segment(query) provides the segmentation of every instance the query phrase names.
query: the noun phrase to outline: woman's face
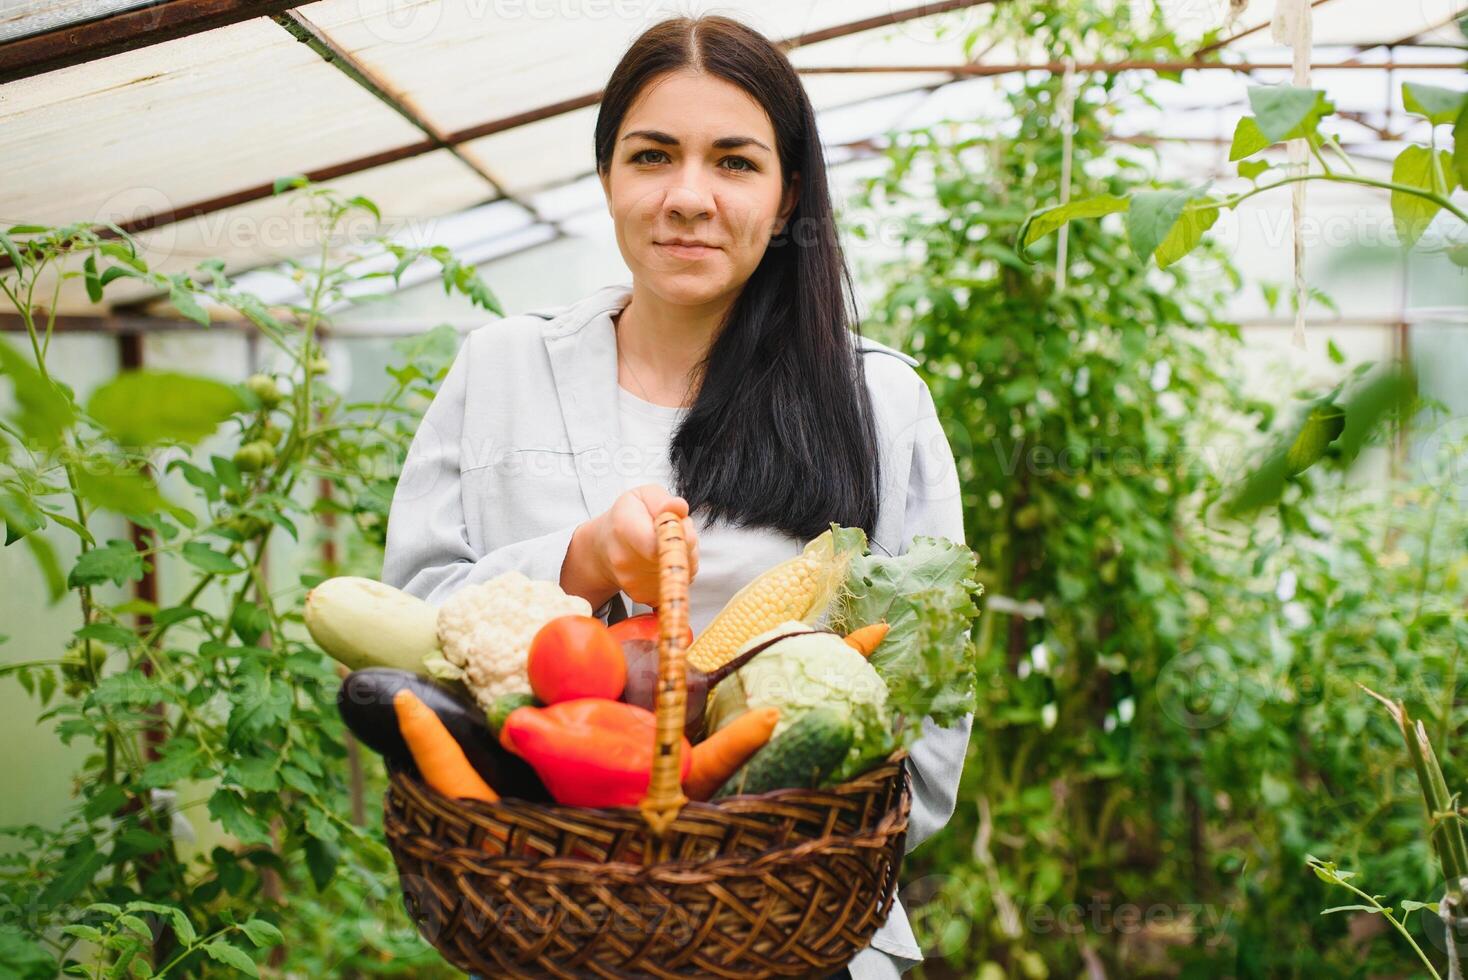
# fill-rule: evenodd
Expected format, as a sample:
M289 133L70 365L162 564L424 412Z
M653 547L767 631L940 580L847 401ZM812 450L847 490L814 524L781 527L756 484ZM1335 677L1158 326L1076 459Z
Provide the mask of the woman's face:
M772 124L762 107L744 90L715 76L678 70L651 81L639 94L622 121L607 172L601 176L621 253L635 278L670 303L693 305L717 301L737 294L761 260L772 236L781 230L793 209L798 192L798 173L788 193L782 194L782 177ZM678 240L702 243L703 247L678 247Z

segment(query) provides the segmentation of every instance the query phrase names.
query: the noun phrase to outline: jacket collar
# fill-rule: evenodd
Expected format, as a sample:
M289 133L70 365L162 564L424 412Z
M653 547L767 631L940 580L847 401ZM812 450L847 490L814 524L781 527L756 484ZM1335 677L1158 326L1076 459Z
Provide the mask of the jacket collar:
M620 443L619 406L617 391L616 339L611 314L627 305L632 295L631 284L613 284L597 290L543 324L542 333L582 495L591 516L607 511L624 489L625 481L614 465Z

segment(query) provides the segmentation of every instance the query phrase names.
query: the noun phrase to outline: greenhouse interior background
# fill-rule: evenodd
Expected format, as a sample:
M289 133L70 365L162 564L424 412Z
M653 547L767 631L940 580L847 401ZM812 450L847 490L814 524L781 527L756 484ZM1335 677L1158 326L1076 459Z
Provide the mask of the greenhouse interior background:
M865 332L915 355L948 398L991 399L989 365L969 355L984 335L1022 335L1028 324L960 317L974 340L921 338L934 304L902 283L926 275L923 238L952 219L987 228L998 191L964 192L962 214L942 199L945 181L994 185L1002 157L1039 147L1014 102L1029 86L1099 106L1101 142L1074 166L1077 197L1117 173L1221 197L1250 190L1230 150L1253 87L1299 84L1274 0L952 2L921 7L898 0L474 3L343 0L249 5L170 2L20 0L0 8L0 226L123 226L154 273L177 277L217 258L237 289L279 309L310 300L296 266L325 253L306 190L275 187L293 174L371 203L328 248L342 255L378 234L410 250L442 245L483 280L505 314L558 307L608 284L630 282L594 167L592 139L599 89L630 41L654 22L676 14L725 13L783 41L814 103ZM1237 676L1256 680L1315 656L1318 717L1279 722L1280 698L1212 726L1169 725L1146 688L1166 681L1166 658L1129 676L1134 687L1085 723L1100 739L1134 726L1132 748L1096 747L1086 730L1068 729L1060 668L1082 628L1043 625L1061 607L1093 601L1094 586L1041 594L984 580L1001 636L1026 601L1045 609L1004 683L981 676L979 714L1009 712L1031 735L972 749L956 815L921 859L922 884L903 894L927 956L920 976L1410 976L1443 957L1423 914L1408 918L1411 945L1371 914L1319 916L1357 898L1309 878L1306 851L1362 872L1365 891L1427 902L1442 896L1409 763L1378 704L1323 677L1380 682L1389 697L1425 697L1397 640L1372 663L1388 609L1439 609L1444 623L1409 631L1449 686L1432 732L1454 792L1468 779L1462 748L1464 612L1464 470L1434 468L1468 415L1468 291L1464 224L1442 209L1414 248L1401 247L1388 191L1346 182L1307 181L1299 229L1309 298L1297 323L1291 190L1264 192L1221 211L1197 252L1134 282L1199 297L1187 314L1237 325L1238 339L1211 350L1209 369L1237 385L1238 406L1272 402L1268 418L1216 403L1202 387L1177 385L1165 353L1137 384L1158 414L1214 426L1193 440L1219 484L1242 477L1268 453L1267 434L1362 363L1406 365L1430 414L1378 436L1353 467L1325 472L1291 504L1315 538L1269 543L1276 518L1262 515L1222 537L1255 545L1219 556L1215 586L1259 601L1229 611L1221 598L1176 601L1199 618L1239 616L1262 649L1231 651ZM1456 0L1319 0L1293 5L1310 17L1308 86L1325 91L1335 109L1320 124L1355 173L1389 181L1397 155L1413 144L1452 148L1450 132L1404 105L1404 82L1462 92L1467 7ZM49 269L34 292L37 306L58 314L46 360L81 401L126 369L172 370L231 382L291 367L236 308L200 299L208 327L190 318L152 278L119 277L98 302L76 264L64 280ZM396 271L353 284L323 327L324 383L351 403L382 399L405 340L446 324L461 335L497 317L445 283L441 263L423 254ZM12 791L0 796L0 826L59 827L77 804L77 775L97 746L84 738L64 745L35 691L0 677L0 729ZM0 549L0 664L57 659L79 625L74 596L53 602L30 549ZM1114 808L1114 820L1187 795L1194 779L1208 786L1155 834L1194 833L1205 859L1162 878L1128 863L1140 844L1085 837L1066 808ZM381 554L353 540L358 524L300 515L295 539L274 537L265 573L283 595L323 565L375 578ZM1171 904L1170 926L1056 933L1010 928L1016 908L1081 895L1101 874L1111 895ZM287 965L260 952L261 975L383 974L439 975L403 925L359 932L351 968L303 949L302 924L286 930ZM991 484L998 444L954 414L944 419L959 459L973 546L987 575L1003 483ZM1015 258L1011 213L996 251L946 259L941 274L978 291L1016 274L1055 284L1056 232ZM200 854L230 839L207 807L215 782L177 782L175 832ZM1071 286L1086 287L1085 227L1122 237L1123 215L1071 221ZM937 174L910 132L967 145L958 170ZM983 773L994 764L1037 767L1030 788L1005 801ZM1057 204L1053 178L1005 198L1020 215ZM1420 510L1441 528L1433 546L1382 524ZM1097 759L1136 759L1136 782L1113 798L1087 795L1120 776ZM24 321L0 302L0 339L30 357ZM873 199L871 182L889 178L902 157L907 205ZM1321 527L1365 507L1364 529L1348 548ZM53 522L45 529L64 571L77 559L77 538ZM128 538L127 520L104 509L92 517L96 541ZM1095 766L1057 802L1069 746ZM1094 515L1061 509L1040 519L1101 537ZM160 607L180 601L191 580L162 572L155 583ZM179 470L158 468L160 491L183 502L194 494ZM192 452L232 454L238 433L222 427ZM1328 650L1290 626L1291 616L1318 616ZM1228 922L1211 934L1180 906L1207 908ZM1076 377L1039 375L1039 398L1050 400ZM1179 512L1204 541L1217 528L1202 510ZM123 604L136 586L105 582L97 601ZM396 258L379 247L359 270L391 271ZM1283 173L1290 151L1281 141L1259 156ZM1306 612L1287 609L1307 584L1322 592ZM1365 591L1402 589L1373 604L1348 588L1357 574ZM1175 654L1220 642L1204 625ZM1389 759L1401 764L1356 771L1342 757ZM1266 941L1265 924L1288 916L1290 938ZM1045 749L1058 706L1066 742ZM389 886L373 914L402 913ZM1253 840L1258 811L1279 817ZM976 744L999 728L979 718ZM1352 609L1373 623L1341 626ZM1258 752L1261 772L1237 771Z

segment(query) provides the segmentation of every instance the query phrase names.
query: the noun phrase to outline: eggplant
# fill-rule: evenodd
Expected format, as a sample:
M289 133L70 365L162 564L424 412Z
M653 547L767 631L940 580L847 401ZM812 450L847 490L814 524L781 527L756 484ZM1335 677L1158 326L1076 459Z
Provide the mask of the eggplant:
M437 714L464 752L472 768L502 797L549 803L554 801L535 771L524 760L505 749L492 734L478 705L427 677L407 671L389 668L365 668L348 673L337 694L337 705L342 718L354 735L365 745L382 756L390 769L419 774L409 749L398 728L394 697L400 689L408 688Z
M756 655L781 640L810 631L834 633L828 629L783 633L758 644L711 672L706 672L685 664L685 684L686 694L684 732L689 741L696 743L702 739L709 691L719 682L745 664ZM621 700L654 711L659 664L657 643L646 638L622 640L622 649L627 665L627 678Z

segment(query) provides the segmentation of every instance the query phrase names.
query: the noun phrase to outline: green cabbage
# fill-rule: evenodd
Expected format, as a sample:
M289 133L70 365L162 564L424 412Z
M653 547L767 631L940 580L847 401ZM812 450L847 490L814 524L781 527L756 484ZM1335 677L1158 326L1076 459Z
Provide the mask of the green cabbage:
M838 636L816 630L798 621L789 621L748 641L742 650L784 633L796 633L771 645L715 686L707 710L708 733L717 730L748 710L770 706L782 709L773 735L779 735L807 711L817 707L830 707L844 711L852 723L855 739L847 756L826 781L829 785L849 780L887 757L895 746L888 718L886 684L867 660Z

